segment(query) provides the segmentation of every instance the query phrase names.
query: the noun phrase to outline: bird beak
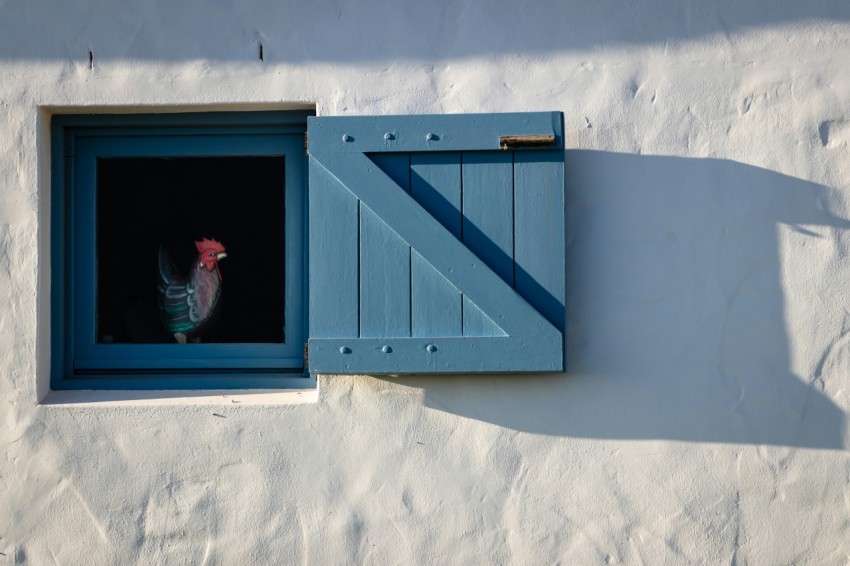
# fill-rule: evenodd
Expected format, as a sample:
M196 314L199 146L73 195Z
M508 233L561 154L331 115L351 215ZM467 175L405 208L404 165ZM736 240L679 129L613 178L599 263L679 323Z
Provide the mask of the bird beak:
M221 252L216 255L216 259L219 260L223 259L223 258L227 257L227 254L225 252Z

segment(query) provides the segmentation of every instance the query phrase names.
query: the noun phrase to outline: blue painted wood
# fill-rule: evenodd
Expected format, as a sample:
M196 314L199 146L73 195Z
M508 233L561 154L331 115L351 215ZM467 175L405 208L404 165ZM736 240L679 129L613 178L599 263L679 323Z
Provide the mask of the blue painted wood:
M460 240L462 223L461 208L461 155L457 152L451 153L415 153L411 155L411 195L428 213L436 219L456 237Z
M482 260L509 285L513 285L513 152L465 152L463 158L463 239L466 246ZM499 336L505 333L474 304L465 298L464 310L463 331L464 336Z
M410 336L410 292L411 262L409 246L394 233L379 219L366 209L361 216L361 336ZM410 157L407 153L393 154L374 154L369 156L405 193L410 191ZM372 237L362 238L364 228Z
M285 237L287 242L285 258L284 319L285 341L293 349L288 349L285 356L302 359L299 366L289 365L296 362L287 362L287 367L300 367L307 372L304 362L303 348L308 339L308 267L307 258L309 241L307 235L308 206L307 195L308 184L307 180L308 160L302 144L302 135L287 136L288 148L284 158L285 176Z
M504 338L483 338L475 340L496 341L498 345L479 343L473 348L456 347L454 355L468 358L464 363L457 359L451 364L421 364L411 362L405 372L456 371L474 366L481 371L504 371L512 364L524 371L548 371L563 364L563 335L535 311L503 281L436 220L425 211L364 155L337 153L327 154L312 152L313 161L331 171L357 197L406 241L428 262L505 330L508 336ZM363 354L347 354L346 368L342 368L329 358L333 349L315 350L317 342L311 338L311 372L335 371L377 373L394 373L402 370L396 364L390 367L376 361L388 359L369 355L367 350L357 350ZM528 359L518 363L515 358L518 349L528 353ZM464 343L469 338L443 338ZM349 347L337 341L332 341L341 348Z
M365 337L410 336L410 247L378 217L367 207L361 203L360 216L360 336ZM400 188L396 186L395 190L401 192Z
M328 171L311 159L310 164L309 221L310 230L309 239L309 337L359 337L359 245L358 238L360 217L358 200L339 183Z
M412 336L417 337L450 336L462 336L462 295L453 285L417 253L414 249L412 255L412 289L411 294Z
M316 163L331 171L336 178L366 206L387 223L389 227L407 242L456 287L510 334L531 335L558 332L509 286L428 213L362 154L344 153L325 154L313 152L311 156Z
M563 371L562 353L563 345L560 335L549 336L524 339L513 337L467 337L399 338L350 340L340 339L310 339L311 371L318 373L331 373L410 374L417 373L450 374L454 373L531 372Z
M95 143L90 137L77 141L76 148L74 178L74 191L69 195L72 203L72 248L73 252L69 266L72 276L71 282L74 290L71 311L72 330L74 343L73 358L83 357L88 358L97 357L92 351L97 344L96 335L96 225L96 183L97 153L94 147Z
M302 135L307 112L285 113L256 113L251 112L119 116L58 116L53 118L52 236L52 276L51 295L53 341L51 387L55 389L85 388L140 389L279 387L306 386L315 382L310 378L292 378L293 372L303 372L303 345L306 338L305 237L306 160ZM286 344L194 344L182 349L177 344L97 344L95 336L95 223L94 219L96 158L110 156L190 156L195 155L286 155L286 219L287 241L285 294ZM256 379L251 377L253 371L264 374Z
M561 113L556 112L476 114L401 116L366 116L308 117L308 128L310 132L310 151L358 153L375 152L409 152L499 150L499 138L503 135L556 135L554 148L563 149L563 130ZM516 151L538 151L540 148L516 149Z
M97 353L102 354L104 349L111 349L108 354L89 359L79 358L75 359L75 368L79 374L88 371L154 369L176 370L185 367L196 369L265 369L300 368L304 358L268 357L261 358L251 357L241 357L245 349L237 344L174 344L157 344L140 352L138 345L114 344L107 345ZM175 359L180 361L179 365L175 365Z
M497 152L465 152L463 166L463 241L471 251L483 260L509 285L513 284L513 152Z
M432 216L457 238L461 239L461 161L460 152L448 153L415 153L411 155L411 196ZM411 306L413 321L412 336L462 336L462 296L459 290L455 287L416 252L412 268L412 302Z
M506 336L506 332L502 329L473 303L464 296L463 311L463 317L462 332L463 336L476 337L499 336Z
M410 192L411 181L410 154L406 153L374 153L369 155L369 158L389 176L396 184L407 192Z
M461 169L458 154L434 153L449 150L480 150L497 148L499 135L556 133L558 148L563 143L560 113L540 113L532 115L373 117L320 118L310 121L311 161L332 176L411 250L410 300L412 337L310 338L311 371L323 373L451 373L470 372L559 371L563 369L563 333L529 304L529 300L550 307L538 289L524 281L520 292L514 289L514 184L513 155L525 155L519 183L541 187L546 198L529 200L536 214L548 215L544 202L553 205L552 191L560 184L560 218L543 219L541 228L520 227L520 236L524 238L523 254L528 254L534 240L554 235L556 241L542 244L543 253L563 246L563 154L537 148L463 154L470 170ZM545 258L526 261L528 278L542 277L542 288L558 293L553 281L559 266L545 267ZM551 157L560 155L559 172L547 168ZM456 309L465 302L468 316L458 319ZM409 174L404 171L406 152L411 150ZM420 129L434 134L428 139L418 137ZM554 172L555 181L540 178ZM531 212L523 216L524 223L534 216ZM457 335L465 331L485 336ZM560 232L549 228L560 223Z
M565 328L565 215L563 152L553 151L534 154L517 153L515 157L515 282L517 290L528 300L531 305L562 332Z

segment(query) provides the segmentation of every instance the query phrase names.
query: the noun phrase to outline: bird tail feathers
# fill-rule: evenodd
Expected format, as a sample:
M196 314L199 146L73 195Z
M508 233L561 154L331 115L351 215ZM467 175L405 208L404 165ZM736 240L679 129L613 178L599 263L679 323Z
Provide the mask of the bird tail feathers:
M158 256L160 284L165 288L176 279L177 275L176 269L171 259L168 254L162 246L160 246Z

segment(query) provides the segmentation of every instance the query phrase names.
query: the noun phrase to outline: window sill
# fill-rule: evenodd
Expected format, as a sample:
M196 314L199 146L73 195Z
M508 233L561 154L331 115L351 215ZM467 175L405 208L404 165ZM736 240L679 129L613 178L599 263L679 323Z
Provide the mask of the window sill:
M316 403L318 399L318 389L297 390L153 390L149 391L91 390L76 390L52 391L39 403L44 406L105 408L122 407L144 407L189 405L196 406L213 406L218 407L244 405L258 406L269 405L295 405Z

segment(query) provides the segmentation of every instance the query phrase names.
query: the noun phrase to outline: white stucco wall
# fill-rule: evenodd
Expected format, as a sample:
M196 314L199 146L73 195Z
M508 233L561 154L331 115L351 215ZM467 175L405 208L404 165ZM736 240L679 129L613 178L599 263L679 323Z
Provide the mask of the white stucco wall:
M10 0L0 8L0 564L219 563L753 563L846 563L850 558L850 464L845 414L850 406L850 9L839 2L678 2L493 2L293 1L103 3ZM222 397L83 405L39 405L45 391L47 246L48 114L57 109L281 108L314 102L321 115L559 110L565 113L567 140L569 373L565 375L396 378L322 376L316 394L234 403Z

